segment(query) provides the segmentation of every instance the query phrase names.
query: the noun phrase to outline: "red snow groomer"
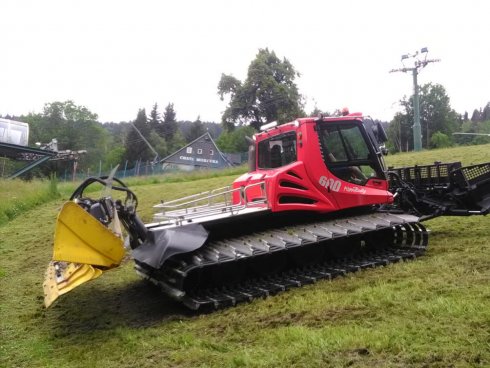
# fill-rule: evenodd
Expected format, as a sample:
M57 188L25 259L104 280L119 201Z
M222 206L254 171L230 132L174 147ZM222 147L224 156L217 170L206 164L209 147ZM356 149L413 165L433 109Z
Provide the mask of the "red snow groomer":
M231 186L155 205L156 211L153 223L145 224L136 215L137 200L133 192L116 179L90 178L78 188L58 217L53 259L48 268L44 285L46 305L50 305L58 296L118 265L125 254L119 223L126 229L137 273L158 286L167 294L192 309L225 307L324 279L328 279L367 267L374 267L416 257L424 253L428 242L428 233L421 221L441 215L485 215L490 209L490 162L463 168L460 163L436 163L432 165L387 169L383 160L385 133L381 125L370 118L357 113L338 117L303 118L283 125L268 124L250 140L249 159L249 172L237 178ZM93 183L100 183L125 194L125 200L115 200L109 195L96 200L84 196L84 189Z

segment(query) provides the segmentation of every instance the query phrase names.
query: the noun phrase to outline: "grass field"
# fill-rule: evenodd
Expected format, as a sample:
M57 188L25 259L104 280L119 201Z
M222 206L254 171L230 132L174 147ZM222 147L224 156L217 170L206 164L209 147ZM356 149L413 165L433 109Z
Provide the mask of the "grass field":
M490 367L490 242L488 217L440 218L425 223L432 230L428 253L418 260L365 271L332 281L321 282L272 297L209 314L197 315L189 312L137 277L130 262L64 296L49 311L43 308L42 283L44 270L51 257L52 237L56 214L69 193L62 187L61 198L34 205L0 225L0 367L347 367ZM163 198L168 199L229 184L236 176L195 176L189 181L156 178L130 183L140 200L141 214L149 220L151 205ZM490 145L387 156L390 165L428 164L434 161L462 161L466 164L490 161ZM25 189L0 182L0 198L10 198ZM45 191L45 183L35 190Z

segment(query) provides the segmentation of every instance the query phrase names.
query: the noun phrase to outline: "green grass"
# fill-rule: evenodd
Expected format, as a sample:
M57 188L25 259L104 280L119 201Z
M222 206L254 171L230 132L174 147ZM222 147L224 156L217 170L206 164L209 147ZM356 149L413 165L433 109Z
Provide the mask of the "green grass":
M303 367L490 367L490 245L488 233L488 217L440 218L425 223L432 230L429 249L426 255L418 260L365 271L332 281L321 282L272 297L209 314L200 315L192 314L138 278L129 262L64 296L49 311L42 307L42 277L51 255L52 237L56 215L66 195L60 184L61 198L38 205L0 226L0 367ZM229 184L236 175L218 177L200 177L188 182L153 181L130 185L139 197L141 210L147 220L151 215L150 207L160 199L168 199ZM483 146L424 152L417 154L387 156L391 165L427 164L436 160L447 161L462 159L465 164L490 161L488 145ZM18 187L10 188L14 194Z
M210 178L214 178L226 176L237 176L248 170L247 165L241 165L241 166L217 170L197 170L189 172L173 172L168 174L143 177L130 177L124 180L125 184L132 187L137 185L154 184L176 183L187 182Z
M463 146L446 149L425 150L420 152L398 153L394 155L390 154L385 158L388 165L397 167L402 166L425 165L434 163L435 161L448 162L454 162L461 161L466 166L490 161L490 144L485 145L469 146Z
M23 213L39 205L52 200L59 196L55 180L49 181L38 181L26 182L19 179L10 180L0 179L0 224L4 224Z

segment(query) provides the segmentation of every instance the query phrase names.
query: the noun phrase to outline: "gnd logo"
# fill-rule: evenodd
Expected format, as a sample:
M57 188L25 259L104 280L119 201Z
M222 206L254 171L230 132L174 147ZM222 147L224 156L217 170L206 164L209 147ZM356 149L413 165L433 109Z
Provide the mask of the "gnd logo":
M340 180L335 180L331 178L328 178L324 176L321 176L319 179L319 184L327 189L331 190L332 191L339 192L341 185L341 184Z

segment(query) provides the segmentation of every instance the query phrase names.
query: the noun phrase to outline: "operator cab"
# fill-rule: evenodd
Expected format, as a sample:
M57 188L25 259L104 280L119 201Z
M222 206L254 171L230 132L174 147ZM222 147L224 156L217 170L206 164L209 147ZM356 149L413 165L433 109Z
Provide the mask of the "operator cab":
M308 159L308 166L315 166L324 164L333 175L344 181L363 186L367 184L370 179L377 179L386 180L385 167L382 156L381 148L386 136L382 127L368 118L364 117L359 113L338 117L332 117L313 119L303 119L277 127L273 126L268 128L264 133L259 134L258 143L250 139L252 150L249 154L250 172L280 168L298 161ZM309 145L317 145L320 149L321 157L305 156L305 152L300 153L304 138L308 133L310 136ZM311 154L314 151L307 151Z
M328 122L318 121L317 128L323 159L327 167L332 174L341 179L348 182L359 185L365 185L370 178L386 179L383 168L384 166L381 153L372 138L367 132L360 119Z

